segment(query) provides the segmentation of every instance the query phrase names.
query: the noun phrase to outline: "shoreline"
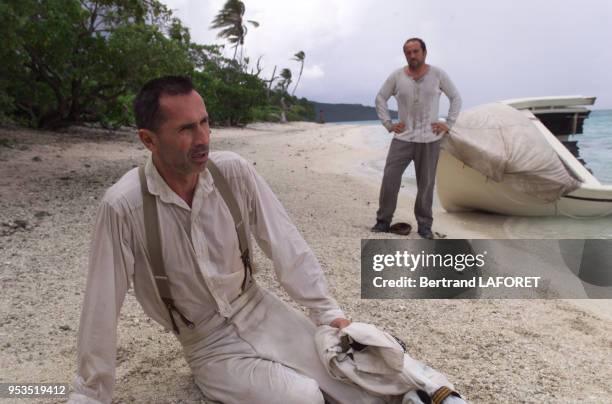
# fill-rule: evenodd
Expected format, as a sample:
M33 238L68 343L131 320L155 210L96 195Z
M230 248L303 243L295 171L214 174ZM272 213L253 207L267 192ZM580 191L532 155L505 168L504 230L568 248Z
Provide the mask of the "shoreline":
M456 238L560 238L612 238L612 216L601 218L590 218L576 219L562 216L552 217L530 217L508 216L477 211L457 213L448 213L442 207L436 192L434 192L434 227L438 222L442 226L447 226L456 231ZM347 175L366 178L370 184L380 187L386 154L387 149L381 150L366 146L368 142L366 138L370 132L377 136L376 130L370 130L370 125L347 125L346 134L334 140L356 150L353 156L364 159L358 164L353 164L352 171L345 168L350 167L348 153L342 157L344 170L335 168L335 172L343 172ZM410 199L416 192L416 182L414 178L403 176L402 181L402 187L399 194ZM486 227L491 225L502 226L502 230L494 231ZM476 221L474 229L469 229L470 225L467 220ZM409 215L413 212L400 212L399 205L396 214ZM329 166L321 171L331 170ZM411 170L412 164L406 169Z
M606 402L612 394L612 370L607 363L612 354L612 319L609 300L369 300L360 298L360 239L365 238L406 238L401 236L370 233L377 209L380 180L359 174L359 166L374 153L354 138L357 125L293 123L251 125L244 129L227 128L213 129L211 150L233 150L251 162L270 185L323 266L331 292L349 317L357 321L374 323L406 341L411 355L445 374L467 398L473 403L573 401ZM10 224L1 228L2 297L1 360L6 369L3 378L10 381L71 382L75 372L76 336L86 274L90 235L98 202L105 189L133 166L143 163L147 154L135 135L94 136L0 129L0 137L18 140L14 149L0 147L0 222ZM194 384L175 338L145 316L130 291L120 314L116 401L206 402ZM434 229L455 238L520 238L520 234L546 238L549 234L567 238L567 222L511 218L479 213L448 214L436 206ZM270 262L258 249L254 255L258 266L257 281L289 302L288 296L278 287ZM401 193L396 219L414 223L410 190ZM588 226L580 226L572 238L590 237ZM413 232L408 238L419 238Z

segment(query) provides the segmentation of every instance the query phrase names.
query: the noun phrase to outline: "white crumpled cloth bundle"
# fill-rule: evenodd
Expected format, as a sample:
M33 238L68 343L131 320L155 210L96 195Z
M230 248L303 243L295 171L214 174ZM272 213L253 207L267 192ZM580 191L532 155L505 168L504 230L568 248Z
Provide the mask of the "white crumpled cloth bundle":
M581 182L574 178L531 120L520 111L501 103L488 103L461 112L449 135L444 138L441 148L468 166L497 182L503 182L516 190L527 194L546 202L557 201L561 196L576 190Z
M401 398L401 404L423 404L416 391L422 390L431 398L443 385L454 391L453 386L444 375L422 363L410 357L394 337L370 324L355 322L340 330L326 325L318 327L315 336L315 343L321 360L331 376L346 383L353 383L372 393ZM341 339L346 336L367 348L359 349L348 347ZM456 396L450 396L443 400L443 404L457 404L466 402L462 399Z

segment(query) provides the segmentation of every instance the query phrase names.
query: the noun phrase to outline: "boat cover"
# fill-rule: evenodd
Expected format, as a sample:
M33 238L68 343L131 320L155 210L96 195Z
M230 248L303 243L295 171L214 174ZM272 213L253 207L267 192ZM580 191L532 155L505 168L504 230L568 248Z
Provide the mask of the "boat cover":
M580 186L580 181L573 177L553 149L530 119L518 110L502 103L488 103L461 112L449 135L445 137L442 148L456 158L494 181L503 183L518 191L523 192L546 202L558 200L561 196L573 191Z

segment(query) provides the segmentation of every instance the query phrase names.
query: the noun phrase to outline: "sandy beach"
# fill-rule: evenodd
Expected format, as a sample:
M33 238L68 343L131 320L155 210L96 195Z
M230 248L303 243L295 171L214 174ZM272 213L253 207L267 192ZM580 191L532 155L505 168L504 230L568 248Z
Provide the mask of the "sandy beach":
M384 159L384 151L370 149L362 144L368 130L356 125L322 125L307 123L284 124L253 124L244 129L213 129L211 150L233 150L249 160L272 187L324 268L332 293L350 318L357 321L373 323L405 340L411 355L446 374L468 401L476 403L511 402L568 402L609 403L612 397L612 300L364 300L360 298L360 240L364 238L392 238L401 236L373 234L369 229L374 224L381 175L371 162ZM128 170L144 162L147 154L133 131L106 132L76 128L67 133L38 132L15 128L2 128L0 136L9 147L0 146L0 275L2 290L0 310L1 381L6 382L37 382L71 383L75 372L77 330L86 277L90 235L98 203L105 190ZM174 337L145 316L131 292L122 307L119 332L115 402L164 403L204 402ZM550 218L515 218L479 213L449 214L436 201L434 230L453 238L607 238L612 227L612 218L584 221ZM413 212L414 185L407 179L402 190L395 219L414 224ZM270 261L256 250L257 281L288 299L275 282Z

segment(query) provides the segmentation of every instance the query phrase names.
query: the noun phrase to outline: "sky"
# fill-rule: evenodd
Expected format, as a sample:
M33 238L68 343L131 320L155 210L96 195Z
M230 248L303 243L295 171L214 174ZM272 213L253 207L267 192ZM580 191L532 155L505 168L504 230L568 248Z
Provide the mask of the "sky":
M392 71L407 64L401 49L405 40L411 37L422 37L428 47L427 62L445 70L462 94L464 108L504 99L541 96L564 95L598 96L594 109L612 109L612 1L606 0L497 0L243 0L246 7L245 19L260 22L259 28L249 27L243 51L254 62L262 55L263 77L269 78L275 65L280 69L290 68L295 79L299 72L299 63L291 60L298 51L305 51L305 68L295 95L319 102L372 104L383 82ZM193 41L204 44L225 43L209 25L226 0L162 0L190 29ZM233 53L228 44L226 54L230 58ZM440 110L449 104L444 101Z

